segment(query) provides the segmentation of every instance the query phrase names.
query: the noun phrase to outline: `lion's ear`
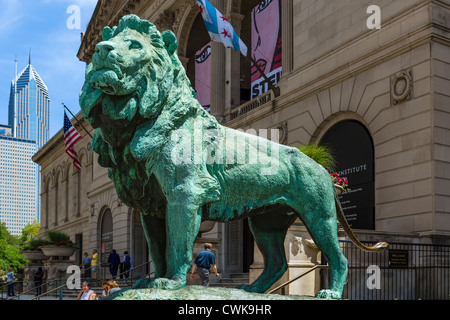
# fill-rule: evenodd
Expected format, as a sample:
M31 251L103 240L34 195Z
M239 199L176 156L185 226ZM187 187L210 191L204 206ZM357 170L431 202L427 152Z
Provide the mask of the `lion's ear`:
M163 42L164 42L166 48L170 55L172 55L176 52L178 44L177 41L175 34L171 31L169 30L167 30L161 33Z
M102 39L103 41L107 41L110 40L113 36L114 30L107 26L108 27L104 27L102 34Z

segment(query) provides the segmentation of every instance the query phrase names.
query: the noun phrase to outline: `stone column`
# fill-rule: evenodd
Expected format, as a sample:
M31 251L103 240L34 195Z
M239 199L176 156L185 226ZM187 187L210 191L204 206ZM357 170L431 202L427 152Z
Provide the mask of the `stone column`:
M211 82L210 86L211 94L211 109L210 113L220 122L224 120L225 106L225 46L221 43L211 41ZM223 12L223 2L218 0L212 0L211 3L221 12Z
M293 1L282 1L282 71L283 75L288 75L293 69L293 63L294 65L293 56Z
M225 81L225 118L227 118L232 109L237 108L240 104L240 89L241 85L240 80L241 77L240 72L240 58L241 52L237 51L235 52L233 48L226 48ZM238 13L230 12L226 16L229 21L232 25L239 36L240 33L242 20L244 19L244 15Z

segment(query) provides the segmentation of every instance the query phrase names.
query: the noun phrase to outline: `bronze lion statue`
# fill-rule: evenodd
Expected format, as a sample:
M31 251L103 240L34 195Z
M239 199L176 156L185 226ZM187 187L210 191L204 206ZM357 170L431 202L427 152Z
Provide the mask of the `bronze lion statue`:
M287 230L297 217L301 219L314 241L328 260L330 272L330 289L319 292L318 297L340 298L347 274L347 260L341 252L337 236L337 217L353 241L363 250L376 251L384 249L388 245L382 242L371 248L363 246L351 232L340 207L331 178L325 169L296 149L260 137L222 126L200 106L177 54L177 39L171 31L159 32L153 24L134 15L122 17L117 27L105 27L102 34L103 41L97 44L91 63L86 67L86 79L80 95L80 103L83 115L95 130L91 148L99 155L99 164L107 169L119 197L125 204L139 210L155 270L155 279L139 281L137 287L177 289L186 285L186 274L191 267L193 246L202 220L229 221L248 217L250 229L265 261L265 269L258 279L241 289L252 292L264 292L280 278L287 268L283 244Z

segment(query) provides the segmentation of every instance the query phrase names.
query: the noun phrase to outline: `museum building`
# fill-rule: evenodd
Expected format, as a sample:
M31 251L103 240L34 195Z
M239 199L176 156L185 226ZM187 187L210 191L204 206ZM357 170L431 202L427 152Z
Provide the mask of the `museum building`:
M350 191L340 197L347 220L361 241L382 241L411 245L450 246L450 19L450 2L426 0L387 1L239 0L210 1L234 27L254 59L276 87L272 89L245 56L210 40L196 0L127 0L99 1L81 42L77 58L89 64L104 27L117 25L122 16L132 13L155 24L160 31L173 30L178 40L178 55L185 68L202 106L226 126L242 130L278 129L280 143L294 147L311 144L331 146L338 165L337 173L349 181ZM65 152L63 131L58 132L32 159L41 166L41 235L50 230L66 231L80 247L74 259L81 262L81 253L97 249L103 262L113 248L122 255L125 250L130 251L135 267L150 260L138 212L120 202L105 169L97 164L97 155L90 149L91 139L82 127L94 133L80 113L71 121L83 138L74 146L82 165L81 171L76 169ZM262 259L244 219L227 223L203 222L195 250L201 250L203 242L212 242L222 280L233 276L254 279L262 269ZM299 220L289 229L285 242L289 268L281 282L288 280L324 261ZM318 270L283 289L283 293L314 294L325 281ZM393 254L385 255L390 266L403 263L411 267L414 254L402 249L395 252L401 258L395 263ZM367 10L372 5L378 6L381 22L379 29L370 24L377 11ZM448 260L432 253L436 263L446 268L448 282ZM339 232L344 244L347 238L343 232ZM147 271L135 269L137 275L147 273ZM421 286L417 278L414 287Z

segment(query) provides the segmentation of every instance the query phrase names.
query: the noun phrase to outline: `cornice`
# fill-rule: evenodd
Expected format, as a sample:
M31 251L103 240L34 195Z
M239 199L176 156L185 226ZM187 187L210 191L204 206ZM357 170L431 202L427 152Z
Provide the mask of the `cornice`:
M83 62L89 63L95 50L95 45L101 41L101 35L104 27L107 26L117 25L121 17L128 14L140 12L144 6L148 5L148 1L138 0L99 0L87 28L86 33L82 35L81 45L76 56Z

